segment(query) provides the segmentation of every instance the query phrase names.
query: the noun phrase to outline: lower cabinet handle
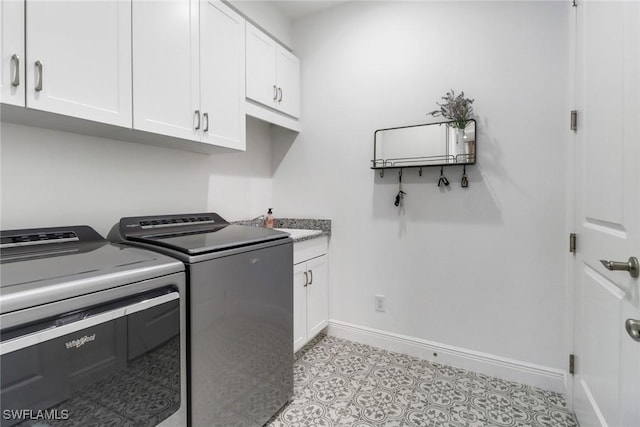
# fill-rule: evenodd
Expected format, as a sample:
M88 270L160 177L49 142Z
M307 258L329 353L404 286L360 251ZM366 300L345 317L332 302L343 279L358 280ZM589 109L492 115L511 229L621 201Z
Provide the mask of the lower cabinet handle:
M201 125L201 123L200 110L195 110L195 112L194 113L197 118L197 123L195 127L195 130L199 130Z
M20 59L18 55L14 53L11 57L12 63L13 61L15 73L11 81L12 86L16 87L19 86L20 82Z
M38 91L42 91L43 87L43 63L39 60L38 59L35 63L36 68L38 71L38 79L35 87L35 91L40 92Z
M305 282L304 287L307 287L309 283L309 278L308 273L306 270L304 273L305 278Z
M313 284L313 274L312 270L309 270L310 278L310 280L309 285Z
M283 93L281 88L278 88L279 95L278 102L279 104L282 101Z
M206 132L208 132L209 128L209 117L208 113L204 113L203 116L204 127L203 131Z

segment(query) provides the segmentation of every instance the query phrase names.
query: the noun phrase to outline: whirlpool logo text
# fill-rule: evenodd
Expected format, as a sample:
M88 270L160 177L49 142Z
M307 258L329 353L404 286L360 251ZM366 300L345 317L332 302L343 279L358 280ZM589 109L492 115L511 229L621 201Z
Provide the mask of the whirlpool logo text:
M65 343L67 349L79 348L80 347L87 343L95 340L96 336L96 334L94 334L90 336L86 335L80 338L69 341Z

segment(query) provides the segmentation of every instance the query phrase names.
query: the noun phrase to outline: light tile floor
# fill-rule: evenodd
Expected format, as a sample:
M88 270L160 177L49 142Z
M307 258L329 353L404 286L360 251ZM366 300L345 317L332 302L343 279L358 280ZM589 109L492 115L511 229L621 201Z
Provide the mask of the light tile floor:
M323 427L348 426L357 427L378 426L401 427L477 427L481 426L538 427L576 427L577 423L561 394L495 378L461 369L455 368L333 337L321 335L296 354L294 369L294 398L265 425L271 427Z

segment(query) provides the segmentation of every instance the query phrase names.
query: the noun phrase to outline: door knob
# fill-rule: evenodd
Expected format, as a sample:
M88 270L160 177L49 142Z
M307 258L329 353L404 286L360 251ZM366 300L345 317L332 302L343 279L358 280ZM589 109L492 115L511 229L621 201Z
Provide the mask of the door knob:
M633 340L640 342L640 321L635 319L627 319L625 323L625 327L627 332Z
M637 257L630 257L628 262L620 262L612 261L600 260L604 267L611 271L628 271L632 278L639 278L640 266Z

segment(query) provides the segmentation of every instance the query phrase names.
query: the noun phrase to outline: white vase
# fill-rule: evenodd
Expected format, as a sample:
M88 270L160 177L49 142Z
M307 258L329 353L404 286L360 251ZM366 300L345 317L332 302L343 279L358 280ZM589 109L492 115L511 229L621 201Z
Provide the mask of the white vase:
M455 150L456 162L466 162L466 155L467 147L466 149L467 144L465 142L464 137L465 133L465 129L461 128L455 128Z

